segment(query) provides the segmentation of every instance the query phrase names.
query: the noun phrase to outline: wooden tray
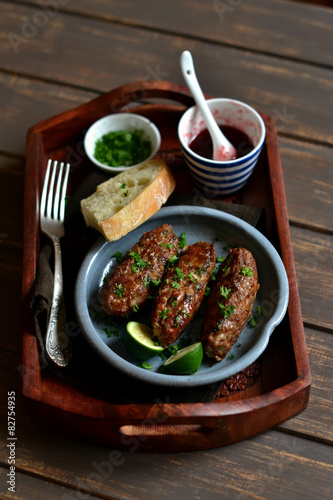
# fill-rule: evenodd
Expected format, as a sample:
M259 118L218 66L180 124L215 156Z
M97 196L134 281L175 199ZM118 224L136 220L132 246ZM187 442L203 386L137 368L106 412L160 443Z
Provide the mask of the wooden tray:
M66 281L65 290L68 310L72 311L72 292L77 271L86 252L97 237L96 232L85 227L79 208L79 200L94 191L96 185L107 175L90 164L83 151L83 136L91 123L108 113L133 110L150 118L160 129L162 140L160 155L170 166L176 176L177 190L171 203L175 204L179 200L196 205L205 202L205 197L193 185L183 161L177 136L177 124L186 107L194 104L186 88L171 83L150 81L125 85L77 108L39 123L28 131L25 179L23 287L24 322L23 327L23 392L35 418L50 423L50 419L57 427L112 446L133 451L177 451L207 449L229 444L247 438L284 421L306 408L310 389L310 375L289 231L285 194L275 126L272 117L263 116L267 130L266 144L252 177L242 191L222 202L258 207L265 211L260 228L279 251L287 271L290 285L290 297L287 315L272 335L268 346L260 359L261 372L255 383L243 390L235 390L224 384L218 397L212 402L183 402L182 393L175 394L161 388L144 385L122 377L103 363L89 347L81 334L73 338L75 355L69 367L63 370L40 366L36 339L34 335L29 304L36 274L37 260L42 241L39 231L38 202L48 158L71 162L70 189L71 198L67 210L66 236L63 240L63 252ZM221 200L213 200L218 207Z

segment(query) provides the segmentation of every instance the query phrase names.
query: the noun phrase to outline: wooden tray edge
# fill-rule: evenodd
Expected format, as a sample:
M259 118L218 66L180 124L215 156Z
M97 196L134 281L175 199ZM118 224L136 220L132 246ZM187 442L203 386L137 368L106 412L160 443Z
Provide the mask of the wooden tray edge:
M191 415L205 408L213 412L215 418L222 418L217 410L225 412L233 412L242 414L247 412L247 401L251 410L266 407L272 399L276 398L274 404L280 405L284 401L291 399L298 399L300 406L292 408L294 412L288 418L306 408L311 380L304 338L304 333L291 246L281 163L276 139L269 153L275 157L275 168L271 175L275 209L280 215L277 219L281 251L290 281L291 303L296 305L295 310L298 312L289 319L293 322L294 333L293 337L295 358L297 367L297 379L285 387L281 398L280 388L265 395L258 396L252 400L242 400L236 403L187 403L182 405L170 404L166 408L174 418L184 418L184 413L177 414L177 410L186 406ZM41 383L37 346L36 340L31 333L31 321L29 321L29 310L28 301L35 276L35 268L39 238L39 231L33 216L27 209L33 198L35 203L39 185L37 176L33 174L33 166L29 160L33 152L37 153L41 141L36 141L36 135L53 123L59 123L66 112L33 126L28 132L27 147L26 178L24 198L24 237L23 274L22 289L24 313L23 340L23 393L27 398L44 403L53 407L58 407L57 401L49 398L49 395L40 391ZM170 93L182 91L191 104L192 100L188 95L188 90L184 87L162 81L162 90L170 97ZM72 110L72 116L87 109L92 102L95 111L95 105L105 101L113 91ZM136 405L141 419L150 414L154 406L148 405ZM112 405L96 400L104 412L108 409L113 410L120 405ZM72 412L73 408L69 402L65 402L66 412ZM137 84L130 84L126 86L127 92L134 88L138 89ZM275 127L274 120L267 116L271 127ZM302 403L295 395L303 393ZM115 90L120 94L123 86ZM200 413L200 418L208 416ZM278 185L284 189L276 189ZM155 83L154 90L158 91ZM278 223L282 220L284 224ZM83 413L83 416L90 416Z
M251 398L245 402L229 404L222 403L206 404L202 403L192 404L171 404L137 405L109 405L106 412L97 408L91 410L89 415L60 410L57 405L53 406L51 401L45 401L45 395L39 394L37 390L33 391L34 401L28 396L28 405L42 425L51 418L56 421L61 430L70 435L74 434L120 449L131 451L166 452L195 451L214 448L231 444L246 439L271 428L298 414L306 408L310 389L306 382L298 380L294 383L297 387L291 392L287 386L265 395L258 404L258 398ZM281 415L281 402L283 402L283 415Z
M292 314L288 315L292 332L292 337L297 373L307 378L310 386L311 382L310 368L305 341L304 325L302 317L300 300L298 290L297 279L292 249L286 198L282 166L279 152L276 126L275 121L272 117L267 117L273 133L270 136L273 138L271 147L267 149L271 174L271 181L273 194L273 198L277 222L277 227L281 250L281 257L286 269L289 283L289 296L288 311L292 310Z

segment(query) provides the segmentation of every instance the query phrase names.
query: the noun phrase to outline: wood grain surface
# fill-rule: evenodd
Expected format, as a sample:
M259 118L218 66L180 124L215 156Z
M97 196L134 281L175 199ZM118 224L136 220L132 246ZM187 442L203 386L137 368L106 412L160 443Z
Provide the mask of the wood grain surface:
M12 43L5 38L0 50L3 69L12 73L21 73L23 69L26 75L90 90L107 91L127 82L151 79L163 79L182 84L179 62L180 51L188 49L193 53L196 65L199 69L198 76L206 93L215 96L226 96L244 100L268 115L276 118L278 129L290 134L332 144L332 126L329 110L325 103L331 100L333 86L329 69L316 65L309 66L300 61L295 62L282 58L272 58L268 55L181 37L117 23L111 24L84 17L78 19L62 12L48 22L49 29L45 31L39 30L33 40L34 50L29 52L29 64L25 55L28 45L21 44L14 58ZM5 29L13 33L19 33L22 28L22 18L28 18L34 15L35 9L20 5L4 4L5 8L0 21L0 29ZM108 54L106 65L104 57L99 65L94 64L94 71L87 71L88 61L98 61L98 55L104 52L106 45L114 48ZM323 104L321 116L316 113L318 102ZM215 79L207 78L214 66ZM240 72L246 72L246 79L240 77ZM120 64L121 73L113 71ZM80 49L84 37L85 50Z
M165 15L165 10L160 8L163 2L152 2L152 0L142 0L136 3L98 0L92 4L89 0L71 0L58 7L64 13L79 13L85 17L132 26L139 26L146 29L178 35L186 39L208 40L221 45L225 45L299 60L302 59L310 63L329 65L333 62L332 55L325 50L332 38L332 20L333 14L330 9L318 9L303 6L301 16L299 12L299 6L279 1L272 1L269 5L263 0L254 0L250 2L232 1L224 3L220 1L212 2L196 0L185 0L180 3L174 0L168 3L168 16ZM37 6L48 5L48 0L35 0L25 3ZM191 16L190 11L197 12L197 16Z
M333 290L331 274L333 257L332 192L333 182L332 143L332 9L296 2L274 0L200 2L196 0L179 2L126 1L54 1L54 12L45 10L52 1L0 1L0 189L0 280L2 292L0 342L0 433L0 498L31 499L87 498L146 499L178 497L201 500L220 498L239 499L330 499L332 490ZM142 453L136 443L129 443L129 449L119 452L86 439L64 437L48 425L35 422L21 393L21 341L22 321L20 313L23 240L23 198L26 130L34 124L86 102L106 91L128 82L158 78L183 84L179 66L179 54L186 49L192 50L198 76L207 94L233 97L244 100L275 119L278 131L292 243L312 378L310 401L306 410L276 428L231 446L192 453ZM16 494L8 493L7 391L15 391L17 437ZM10 33L21 36L21 42L15 52Z

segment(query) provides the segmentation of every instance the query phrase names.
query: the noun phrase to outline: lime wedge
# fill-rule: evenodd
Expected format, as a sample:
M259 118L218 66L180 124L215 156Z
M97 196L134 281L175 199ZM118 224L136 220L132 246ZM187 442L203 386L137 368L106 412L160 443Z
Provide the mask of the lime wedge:
M192 374L196 373L199 369L201 365L203 357L203 348L201 342L199 342L182 349L168 359L163 365L164 370L174 374L181 375L185 375Z
M131 321L127 323L126 330L124 337L124 341L126 348L130 355L140 360L146 360L162 352L164 349L162 346L157 344L155 340L153 340L153 330L148 326L135 321Z

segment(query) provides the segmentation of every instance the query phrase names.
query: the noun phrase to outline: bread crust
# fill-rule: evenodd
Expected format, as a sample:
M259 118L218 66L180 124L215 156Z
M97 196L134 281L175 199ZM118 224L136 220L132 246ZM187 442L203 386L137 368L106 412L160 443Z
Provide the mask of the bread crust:
M149 182L137 196L130 202L108 218L102 221L98 222L93 212L89 210L86 204L86 200L81 200L81 209L87 225L91 225L101 232L108 241L114 241L120 238L136 228L147 220L158 211L167 200L175 188L176 183L169 167L161 160L156 159L146 163L150 166L156 166L160 171L158 175ZM99 190L101 185L96 188L96 194ZM111 180L111 184L117 176ZM106 185L109 181L102 183Z
M109 218L101 222L100 226L105 237L109 241L114 241L125 235L136 228L147 220L158 211L172 193L175 187L175 181L168 166L165 164L161 172L133 201L124 207L118 212Z

